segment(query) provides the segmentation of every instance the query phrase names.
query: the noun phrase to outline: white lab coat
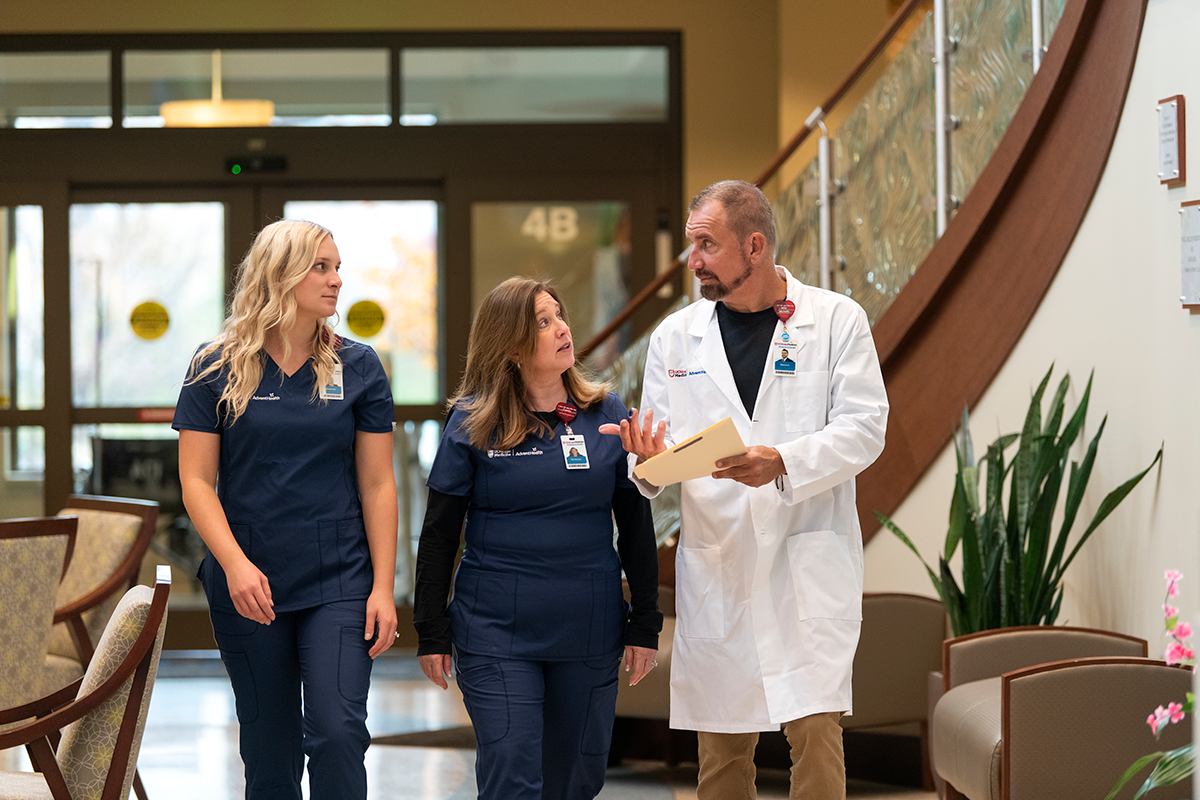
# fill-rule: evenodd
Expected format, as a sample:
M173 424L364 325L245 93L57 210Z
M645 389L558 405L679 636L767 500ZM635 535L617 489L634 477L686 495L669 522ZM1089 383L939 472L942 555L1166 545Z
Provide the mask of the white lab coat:
M641 410L653 409L655 421L666 420L668 444L678 442L729 415L746 444L773 446L779 451L787 468L782 490L773 483L754 489L731 480L697 479L682 484L681 539L676 558L677 625L673 643L670 726L674 728L715 732L746 732L776 729L782 723L815 713L851 710L851 669L860 631L863 569L862 539L856 511L854 476L872 463L883 449L888 403L866 313L848 297L803 285L782 267L776 267L796 308L788 323L777 323L751 420L743 407L724 349L714 301L700 300L667 318L653 333L648 353ZM784 343L795 366L794 376L776 376L774 364ZM642 493L653 497L659 489L639 481Z

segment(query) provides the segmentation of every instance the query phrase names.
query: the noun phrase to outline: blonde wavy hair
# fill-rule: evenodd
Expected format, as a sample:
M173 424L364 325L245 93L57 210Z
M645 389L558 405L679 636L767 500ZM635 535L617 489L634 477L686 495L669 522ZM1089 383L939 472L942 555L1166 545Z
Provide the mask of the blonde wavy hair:
M312 269L321 240L333 234L322 226L303 220L280 220L265 227L259 232L239 267L236 286L229 313L220 333L197 352L193 358L186 383L197 383L226 371L226 380L217 407L232 425L245 411L263 376L267 332L277 326L284 335L296 324L296 304L294 289ZM320 387L330 383L336 365L340 363L336 348L339 341L325 317L316 323L310 339L316 377L312 399L317 399ZM290 355L290 344L287 335L283 336L285 362ZM218 356L205 364L214 353Z
M567 310L556 290L548 281L514 276L493 289L481 304L470 333L465 373L457 392L448 402L448 408L466 412L469 416L463 426L472 445L481 449L512 449L531 434L552 431L529 407L526 387L518 363L533 356L537 345L536 298L545 291L559 304L563 319L569 325ZM563 372L563 382L571 399L584 411L603 401L609 386L586 379L577 363Z

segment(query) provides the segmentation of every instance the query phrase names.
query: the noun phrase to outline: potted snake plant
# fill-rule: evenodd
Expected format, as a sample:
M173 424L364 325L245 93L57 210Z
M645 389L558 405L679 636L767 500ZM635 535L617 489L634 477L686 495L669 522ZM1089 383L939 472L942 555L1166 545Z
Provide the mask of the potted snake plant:
M1102 421L1081 462L1072 461L1070 451L1084 425L1092 382L1090 375L1080 403L1065 423L1065 398L1071 382L1069 374L1063 376L1043 418L1042 401L1054 367L1050 367L1031 399L1021 432L1002 435L989 445L981 463L975 463L967 410L963 411L962 424L954 437L957 467L946 538L936 571L927 563L909 537L890 518L876 512L876 517L921 559L948 614L954 636L1001 627L1055 623L1062 604L1062 576L1089 537L1162 457L1161 446L1149 466L1107 494L1069 552L1069 539L1092 471L1106 419ZM961 543L963 549L961 581L951 572L950 561ZM1065 508L1056 532L1054 520L1065 478L1066 486ZM1005 456L1014 443L1018 448L1010 461ZM985 490L980 498L981 479Z

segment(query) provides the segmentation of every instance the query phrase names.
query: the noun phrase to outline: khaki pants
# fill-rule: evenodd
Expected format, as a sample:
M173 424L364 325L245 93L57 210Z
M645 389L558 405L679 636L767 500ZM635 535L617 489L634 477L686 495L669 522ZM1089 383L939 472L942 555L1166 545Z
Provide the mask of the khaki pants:
M790 800L842 800L846 797L844 760L839 711L805 717L786 723L783 728L791 749ZM758 732L735 734L699 732L699 772L697 800L756 800L754 753L759 737Z

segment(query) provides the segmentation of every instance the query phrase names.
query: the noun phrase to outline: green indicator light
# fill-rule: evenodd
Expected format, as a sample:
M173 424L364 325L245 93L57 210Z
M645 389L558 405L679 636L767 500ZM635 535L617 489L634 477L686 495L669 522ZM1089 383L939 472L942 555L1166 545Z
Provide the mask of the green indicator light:
M232 174L237 175L243 170L240 164L234 164L231 168Z

